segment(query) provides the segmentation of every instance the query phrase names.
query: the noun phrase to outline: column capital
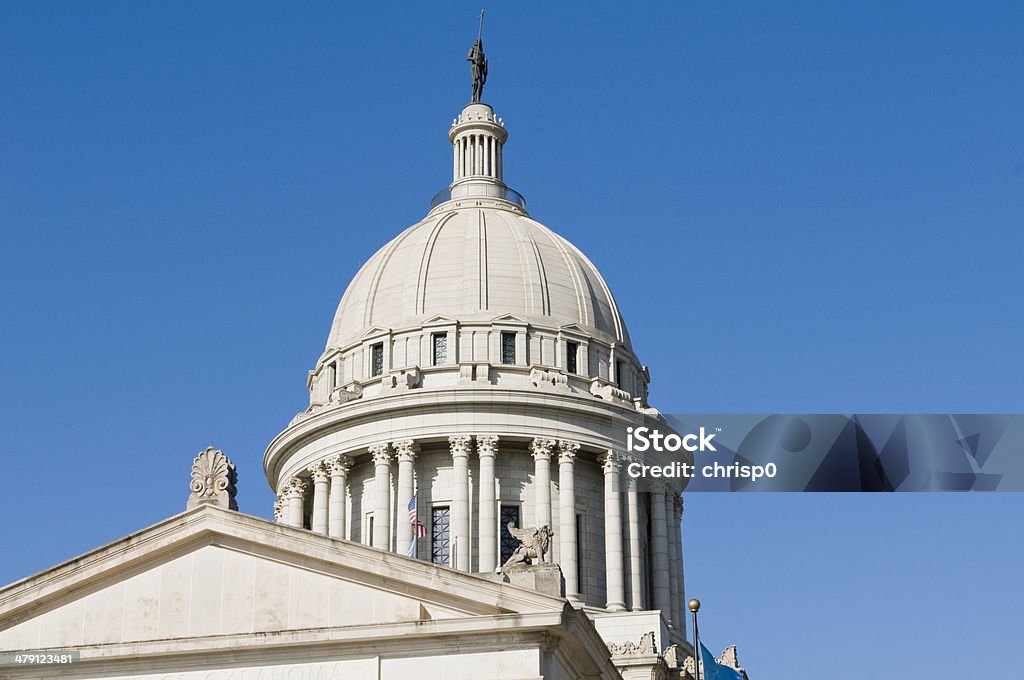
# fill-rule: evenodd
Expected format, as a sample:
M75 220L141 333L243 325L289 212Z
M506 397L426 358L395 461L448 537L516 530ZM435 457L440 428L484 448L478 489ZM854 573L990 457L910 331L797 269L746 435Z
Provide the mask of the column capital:
M609 451L599 457L599 462L601 462L603 471L605 475L615 474L619 471L622 460L621 457L612 451Z
M326 461L320 461L309 466L307 469L315 483L324 483L328 481L329 475L329 470L326 464Z
M352 466L352 459L342 453L328 458L324 461L329 470L331 476L346 476Z
M497 456L499 437L496 435L478 435L475 437L478 456L482 458L486 456L493 457Z
M375 465L390 465L391 459L390 445L387 443L379 443L368 446L369 452L373 459Z
M681 495L676 494L674 498L674 512L678 520L682 517L683 509L683 500Z
M305 491L307 485L306 481L296 476L287 481L283 486L281 495L285 498L289 499L302 497Z
M543 438L534 438L530 445L531 452L535 460L540 459L550 460L553 451L558 443L555 439Z
M391 443L392 448L396 451L399 462L413 462L420 449L419 444L413 439L395 441Z
M669 493L670 489L668 483L662 480L654 480L649 483L650 489L650 493L655 494L661 494L663 495Z
M558 440L558 447L559 450L558 463L574 463L578 452L581 446L579 442L568 440Z
M472 437L468 435L454 435L449 437L450 451L453 458L464 457L468 457L471 449Z

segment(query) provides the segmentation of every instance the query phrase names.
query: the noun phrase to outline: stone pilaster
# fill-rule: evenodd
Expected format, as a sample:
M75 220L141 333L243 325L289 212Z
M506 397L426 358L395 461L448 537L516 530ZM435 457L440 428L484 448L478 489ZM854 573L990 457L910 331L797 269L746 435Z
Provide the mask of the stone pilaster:
M393 442L391 447L395 450L398 462L397 516L396 539L396 551L402 553L407 551L415 536L415 528L408 519L408 507L414 493L414 461L420 447L416 441L410 439Z
M329 471L323 462L318 462L307 468L313 482L314 491L311 524L312 531L324 534L328 533L328 504L329 482Z
M498 444L499 438L495 435L476 436L476 447L479 460L479 499L478 516L479 528L478 571L487 573L493 572L497 566L498 556L498 525L495 486L495 459L498 452Z
M325 461L329 471L330 479L328 525L328 533L331 537L344 539L346 535L346 509L347 477L352 464L351 459L344 455L336 455Z
M389 443L380 443L369 446L369 452L372 457L375 467L374 489L372 546L384 550L390 550L391 536L390 500L391 484L390 477L391 453Z
M610 611L625 611L625 603L623 569L623 544L620 487L620 462L618 457L610 450L601 459L604 476L604 510L605 528L606 592L607 596L606 609Z
M575 495L575 462L580 446L580 442L561 440L558 443L560 521L558 534L559 544L559 558L565 582L565 596L576 604L582 600L579 590L577 550L576 506Z
M467 435L449 436L450 452L453 459L453 488L450 527L450 542L454 544L450 548L454 557L453 568L465 571L470 571L470 553L469 549L470 533L468 464L471 445L471 437Z

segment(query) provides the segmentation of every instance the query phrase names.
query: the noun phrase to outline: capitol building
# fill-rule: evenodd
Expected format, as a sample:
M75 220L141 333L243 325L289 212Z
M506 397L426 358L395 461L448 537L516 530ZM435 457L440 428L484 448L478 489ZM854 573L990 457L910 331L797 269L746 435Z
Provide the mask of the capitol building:
M70 650L75 664L0 668L0 678L135 678L149 680L392 680L415 678L478 680L691 678L693 659L688 635L681 528L683 480L639 481L626 474L625 432L628 427L670 428L647 400L651 373L634 352L622 312L604 278L582 251L532 216L523 197L505 183L503 161L509 132L492 107L480 100L486 64L478 88L447 131L452 148L452 180L419 221L396 234L356 272L340 300L323 352L307 375L309 402L265 449L263 471L277 497L272 521L236 509L234 462L212 447L195 457L186 511L0 590L0 650Z

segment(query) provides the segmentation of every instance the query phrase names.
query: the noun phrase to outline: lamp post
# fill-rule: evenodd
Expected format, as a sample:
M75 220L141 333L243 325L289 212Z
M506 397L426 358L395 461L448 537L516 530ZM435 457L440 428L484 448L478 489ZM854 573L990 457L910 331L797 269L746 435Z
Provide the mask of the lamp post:
M696 676L696 680L700 680L700 664L699 637L697 618L697 614L701 604L698 599L691 599L688 603L688 607L692 614L694 637L694 668Z

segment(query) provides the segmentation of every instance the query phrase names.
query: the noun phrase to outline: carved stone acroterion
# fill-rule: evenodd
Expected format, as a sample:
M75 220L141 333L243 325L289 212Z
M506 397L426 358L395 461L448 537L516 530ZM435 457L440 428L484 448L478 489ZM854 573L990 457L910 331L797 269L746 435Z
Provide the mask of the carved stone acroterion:
M190 488L191 492L187 504L187 510L202 504L210 504L237 511L237 505L235 500L237 476L235 465L220 451L211 446L198 454L193 461Z

